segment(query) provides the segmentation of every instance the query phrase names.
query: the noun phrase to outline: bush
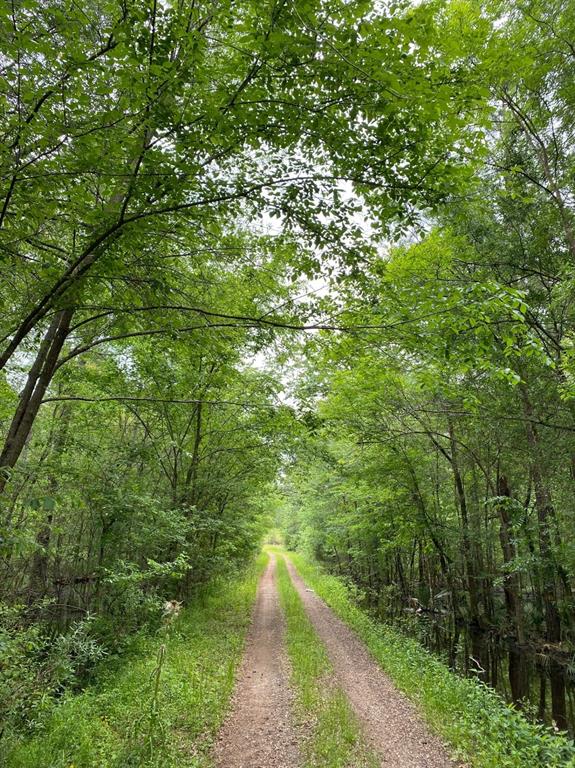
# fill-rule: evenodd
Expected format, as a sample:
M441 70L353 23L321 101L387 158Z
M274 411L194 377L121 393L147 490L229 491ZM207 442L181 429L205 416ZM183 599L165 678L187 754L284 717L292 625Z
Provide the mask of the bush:
M251 613L257 582L265 561L262 557L257 566L250 568L241 579L223 580L204 589L171 626L147 637L141 637L138 652L111 665L107 663L99 670L97 682L79 694L68 693L46 711L34 734L27 737L8 734L2 745L6 768L162 768L188 767L207 768L212 743L227 708Z
M51 637L41 625L27 623L26 616L28 610L26 606L4 606L0 606L0 718L5 730L29 730L34 728L45 712L70 684L84 679L93 667L106 655L106 651L92 634L92 619L88 617L74 624L66 635Z

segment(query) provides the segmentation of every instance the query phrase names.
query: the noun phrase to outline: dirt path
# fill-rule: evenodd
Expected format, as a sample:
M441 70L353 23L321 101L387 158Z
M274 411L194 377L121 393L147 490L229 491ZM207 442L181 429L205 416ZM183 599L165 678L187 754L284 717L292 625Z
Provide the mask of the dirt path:
M361 641L305 584L291 563L286 559L292 580L306 608L313 625L326 647L336 675L354 710L361 721L365 735L371 747L380 756L382 768L455 768L439 739L430 733L413 706L396 688L369 653Z
M245 653L235 690L231 711L220 732L214 753L215 763L218 768L297 768L301 762L297 744L298 738L291 722L291 694L289 686L289 674L284 645L284 626L275 579L275 556L270 554L270 561L259 585L251 628L248 635Z

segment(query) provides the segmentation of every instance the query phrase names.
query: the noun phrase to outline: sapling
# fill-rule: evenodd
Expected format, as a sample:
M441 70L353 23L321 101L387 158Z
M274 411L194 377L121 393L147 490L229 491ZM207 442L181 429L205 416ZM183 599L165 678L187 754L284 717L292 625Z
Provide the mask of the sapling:
M165 638L158 649L155 665L150 675L151 691L145 738L145 742L149 760L153 757L155 746L163 741L163 733L161 717L161 679L167 656L167 645L174 623L182 608L182 603L175 600L165 601L163 608L163 621L161 632Z

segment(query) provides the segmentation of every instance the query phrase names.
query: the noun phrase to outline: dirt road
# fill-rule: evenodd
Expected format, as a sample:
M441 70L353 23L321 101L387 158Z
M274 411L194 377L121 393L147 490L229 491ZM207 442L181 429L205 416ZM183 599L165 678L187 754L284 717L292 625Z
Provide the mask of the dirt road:
M289 669L285 653L283 621L275 581L275 558L273 554L259 587L252 625L230 715L221 731L215 753L217 768L301 768L302 762L298 743L299 735L291 719L292 694L289 687ZM334 669L335 682L341 686L360 722L369 746L378 757L382 768L455 768L440 740L430 732L412 704L398 691L359 639L305 584L291 563L287 561L290 575L318 635L325 645Z
M381 765L387 768L453 768L454 764L449 758L445 749L438 738L431 734L412 704L397 690L389 678L382 670L353 631L340 620L333 613L315 593L308 589L292 564L287 560L290 575L317 633L325 644L337 678L362 724L364 732L370 746L381 757Z

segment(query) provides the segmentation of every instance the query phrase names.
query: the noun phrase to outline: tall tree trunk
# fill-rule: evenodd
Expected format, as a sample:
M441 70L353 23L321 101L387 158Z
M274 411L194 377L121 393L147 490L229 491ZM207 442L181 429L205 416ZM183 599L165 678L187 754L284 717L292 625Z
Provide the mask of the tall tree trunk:
M510 640L509 655L509 678L513 701L520 707L529 695L528 673L522 648L525 642L524 610L522 600L520 574L512 570L505 573L503 585L505 597L506 609L513 635ZM505 500L512 498L507 478L503 474L498 478L497 487L497 494L501 501L496 504L500 520L500 529L499 534L503 557L504 566L510 566L515 559L517 554L510 510Z
M470 533L469 516L464 484L460 467L458 447L452 420L450 418L448 423L451 457L451 463L457 500L461 517L462 533L462 546L465 574L470 603L470 622L472 626L481 627L481 620L479 610L478 582L472 548Z
M420 513L423 523L436 550L438 555L441 574L450 593L454 625L461 622L461 615L459 607L458 595L452 567L452 561L449 557L441 540L434 529L428 514L426 504L420 489L419 484L415 470L410 460L404 456L411 480L411 490L413 502Z
M185 495L189 504L193 506L198 503L198 471L200 459L200 447L202 436L202 403L198 402L196 406L194 440L191 461L187 472L186 479Z
M37 548L32 559L30 575L30 601L38 600L45 596L48 592L49 549L51 538L53 517L53 513L50 508L36 536L36 544ZM57 459L65 447L71 413L70 403L63 403L56 406L53 417L56 422L51 449L52 455ZM51 469L48 484L49 492L53 498L57 492L59 479L56 471Z

